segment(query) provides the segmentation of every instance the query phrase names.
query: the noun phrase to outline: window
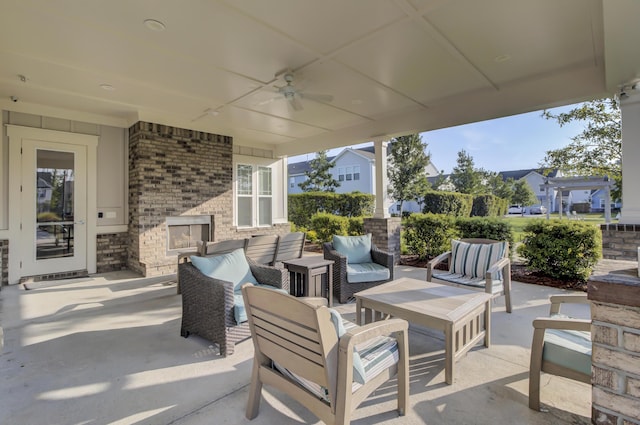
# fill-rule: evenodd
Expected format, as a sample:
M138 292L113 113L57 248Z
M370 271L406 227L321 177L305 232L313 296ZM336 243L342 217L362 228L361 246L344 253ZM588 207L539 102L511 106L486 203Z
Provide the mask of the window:
M338 181L342 182L343 181L345 180L344 172L344 168L340 167L338 169Z
M296 178L292 177L290 179L290 188L294 188L295 186L294 187L295 183L295 179Z
M352 180L352 173L353 167L349 167L351 166L347 167L346 168L346 180L348 181Z
M273 194L272 189L272 171L270 167L260 166L256 166L245 164L237 164L237 185L236 194L237 198L236 217L237 227L244 227L269 226L272 224L272 198Z
M360 167L358 166L354 166L353 169L353 179L356 180L360 180Z

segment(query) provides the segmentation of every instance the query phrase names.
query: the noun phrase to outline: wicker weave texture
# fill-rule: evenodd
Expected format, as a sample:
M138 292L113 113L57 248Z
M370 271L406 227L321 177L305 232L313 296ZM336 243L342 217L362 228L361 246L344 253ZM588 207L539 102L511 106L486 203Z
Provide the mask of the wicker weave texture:
M233 354L236 343L250 336L247 323L236 324L234 314L234 294L231 282L211 278L203 274L189 262L185 262L178 265L178 276L182 297L182 316L181 335L186 338L191 334L197 335L219 345L221 355L225 356ZM289 291L288 271L267 266L259 265L248 259L249 264L252 272L259 283L269 285Z
M323 244L324 259L334 260L333 275L333 282L334 294L342 304L346 303L356 293L384 283L393 280L394 276L394 257L392 253L388 253L379 249L372 244L371 254L373 262L381 265L389 269L390 273L389 279L377 281L367 282L351 283L347 282L347 258L334 249L331 241Z

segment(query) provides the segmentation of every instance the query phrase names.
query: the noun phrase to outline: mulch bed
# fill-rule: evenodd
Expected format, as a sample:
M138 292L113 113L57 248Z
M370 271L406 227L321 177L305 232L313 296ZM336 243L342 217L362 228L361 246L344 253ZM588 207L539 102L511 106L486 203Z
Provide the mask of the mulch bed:
M512 280L524 283L542 285L562 289L587 291L587 283L583 281L568 281L546 276L538 272L528 270L523 263L513 262L511 266L511 274ZM416 267L425 267L429 260L419 260L417 256L403 255L401 257L400 264ZM440 264L435 268L447 270L447 265Z
M568 281L550 277L534 271L527 270L524 264L517 262L512 262L511 271L512 280L523 283L534 284L569 290L587 291L587 283L583 281ZM413 255L401 255L400 264L409 266L426 268L427 260L419 260L417 256ZM322 252L322 248L320 244L307 243L305 246L305 251L314 252ZM436 267L439 269L447 269L446 264L441 264Z

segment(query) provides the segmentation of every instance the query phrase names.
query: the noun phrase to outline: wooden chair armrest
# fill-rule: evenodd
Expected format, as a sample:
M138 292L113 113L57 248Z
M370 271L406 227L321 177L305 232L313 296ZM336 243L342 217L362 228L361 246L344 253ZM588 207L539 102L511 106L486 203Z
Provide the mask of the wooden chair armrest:
M408 321L401 319L390 319L382 321L373 322L350 330L340 338L340 348L349 349L353 349L354 346L365 341L367 341L378 336L387 335L391 333L400 332L405 333L405 338L408 331Z
M428 262L427 267L427 281L431 281L433 269L435 268L435 266L445 261L446 260L450 263L452 254L450 250L439 255Z
M328 301L326 298L320 297L298 297L299 300L303 301L308 304L318 307L319 306L323 306L328 307Z
M550 309L550 313L551 315L560 313L561 305L565 303L589 304L590 302L587 298L587 293L580 293L578 294L568 294L554 295L550 296L550 300L551 304Z
M550 317L552 318L540 318L534 319L533 324L534 329L554 329L563 330L586 331L591 331L591 320L587 319L578 319L556 318Z
M495 263L491 265L491 266L487 271L486 273L487 277L493 277L493 275L497 273L501 270L505 268L510 265L510 259L507 257L503 257Z

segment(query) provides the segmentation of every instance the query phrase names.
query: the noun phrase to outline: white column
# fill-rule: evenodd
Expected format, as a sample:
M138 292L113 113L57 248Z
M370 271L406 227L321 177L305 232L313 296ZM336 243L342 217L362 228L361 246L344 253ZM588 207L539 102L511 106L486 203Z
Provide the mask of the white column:
M381 140L374 141L375 153L376 176L375 199L376 205L374 214L374 218L386 218L390 217L388 209L388 197L387 190L388 186L387 165L387 148L388 142Z
M623 178L622 191L622 200L623 204L619 223L624 224L640 224L640 191L637 184L640 179L640 168L638 164L640 161L640 95L634 94L626 98L621 100L622 126L622 174Z
M608 224L611 222L611 202L610 187L606 187L605 190L605 223Z

